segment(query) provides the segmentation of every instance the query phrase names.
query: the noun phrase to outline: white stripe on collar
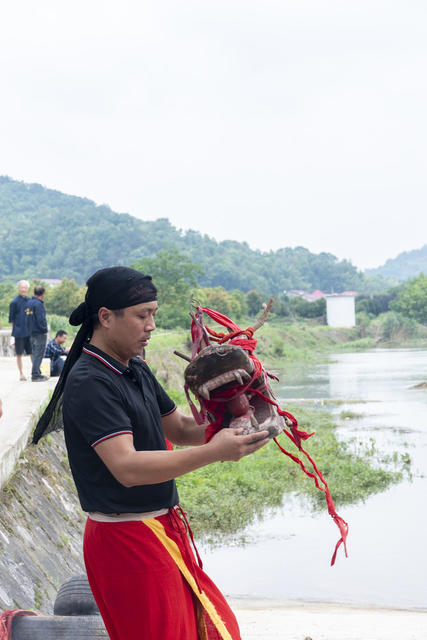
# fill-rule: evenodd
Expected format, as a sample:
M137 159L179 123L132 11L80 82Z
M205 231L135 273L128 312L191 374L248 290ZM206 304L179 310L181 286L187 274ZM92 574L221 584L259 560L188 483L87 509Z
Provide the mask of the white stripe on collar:
M98 354L94 352L89 350L87 347L83 347L82 351L89 355L93 356L102 362L109 368L116 372L118 374L122 376L123 372L118 369L107 360Z

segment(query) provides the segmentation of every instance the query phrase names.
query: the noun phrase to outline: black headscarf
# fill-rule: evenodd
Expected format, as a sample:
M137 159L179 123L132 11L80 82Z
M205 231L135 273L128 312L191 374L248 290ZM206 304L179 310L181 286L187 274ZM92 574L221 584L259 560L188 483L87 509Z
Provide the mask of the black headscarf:
M127 267L118 266L99 270L88 279L85 300L70 314L69 323L74 326L81 326L74 340L49 404L40 418L35 429L32 442L36 445L41 437L51 432L62 428L62 396L66 380L71 369L81 354L83 346L91 338L98 315L98 311L102 306L112 310L121 309L143 303L155 301L157 297L157 291L149 275L145 275L138 271Z

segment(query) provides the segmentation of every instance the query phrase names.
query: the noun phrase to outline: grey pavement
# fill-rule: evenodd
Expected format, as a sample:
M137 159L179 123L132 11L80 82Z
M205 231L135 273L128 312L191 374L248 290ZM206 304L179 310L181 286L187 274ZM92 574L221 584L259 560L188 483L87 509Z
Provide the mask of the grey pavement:
M0 396L3 406L3 415L0 419L0 488L7 482L23 449L26 445L33 426L34 420L43 404L48 400L50 390L54 388L58 378L52 378L46 381L38 382L31 382L31 360L27 355L23 360L24 373L28 381L19 381L19 374L15 358L9 357L0 357Z

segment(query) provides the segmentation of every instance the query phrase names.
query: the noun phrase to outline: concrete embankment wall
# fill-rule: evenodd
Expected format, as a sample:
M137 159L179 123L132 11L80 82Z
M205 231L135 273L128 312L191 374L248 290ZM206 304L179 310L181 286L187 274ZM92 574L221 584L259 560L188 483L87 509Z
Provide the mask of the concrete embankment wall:
M71 477L62 433L55 433L42 440L37 447L31 445L26 448L17 463L15 471L0 492L0 611L10 608L34 609L44 613L51 613L58 588L69 577L84 572L82 553L82 535L85 517L81 511Z
M56 380L33 383L30 379L31 362L29 357L24 357L24 372L29 380L20 382L15 357L0 357L0 396L3 406L3 415L0 420L0 611L10 608L30 608L50 614L57 589L63 581L83 571L81 542L83 523L83 516L75 492L68 465L62 433L50 435L36 447L27 445L38 413L47 400Z

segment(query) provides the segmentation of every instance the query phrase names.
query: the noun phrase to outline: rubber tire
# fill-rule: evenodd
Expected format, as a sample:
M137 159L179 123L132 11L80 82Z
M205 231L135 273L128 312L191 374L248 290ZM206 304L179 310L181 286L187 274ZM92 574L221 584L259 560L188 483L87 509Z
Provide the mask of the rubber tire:
M54 615L61 616L83 616L100 615L98 608L90 588L86 574L82 574L73 577L62 584L57 594L54 605Z
M14 619L12 627L12 640L87 640L104 639L108 640L109 637L100 616L19 616Z

